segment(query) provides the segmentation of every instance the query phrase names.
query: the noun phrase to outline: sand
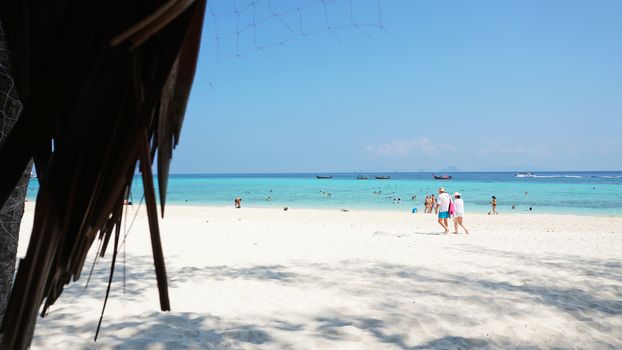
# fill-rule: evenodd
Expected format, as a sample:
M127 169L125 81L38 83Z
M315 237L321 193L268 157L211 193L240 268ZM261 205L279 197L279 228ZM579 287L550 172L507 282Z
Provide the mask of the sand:
M125 254L126 283L123 291L123 256L121 252L108 306L98 341L93 340L108 277L110 253L96 265L88 289L84 289L93 253L79 282L70 284L46 317L38 321L32 349L384 349L507 348L622 349L622 217L522 214L492 216L468 214L464 221L472 235L439 235L440 229L431 215L400 212L291 209L191 207L167 207L166 217L161 223L169 282L172 312L160 312L151 255L146 216L140 211L127 239ZM29 203L22 228L18 255L24 256L33 215L33 206Z

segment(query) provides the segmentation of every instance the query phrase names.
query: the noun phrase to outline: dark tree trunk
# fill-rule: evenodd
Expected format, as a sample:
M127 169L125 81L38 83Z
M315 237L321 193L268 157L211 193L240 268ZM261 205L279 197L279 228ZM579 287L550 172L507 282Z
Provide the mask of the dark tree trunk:
M10 293L15 271L17 247L20 225L24 210L24 205L31 169L31 163L27 167L14 190L0 211L0 324L6 311L6 306ZM0 146L2 145L6 136L17 120L21 111L21 104L18 98L14 82L10 75L9 62L1 22L0 24ZM5 163L0 166L10 166ZM0 333L0 344L2 338Z

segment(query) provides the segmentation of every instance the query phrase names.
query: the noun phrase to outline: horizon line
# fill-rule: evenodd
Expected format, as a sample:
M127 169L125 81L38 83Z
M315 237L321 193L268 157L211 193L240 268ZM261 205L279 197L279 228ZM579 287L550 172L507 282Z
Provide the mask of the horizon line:
M455 171L320 171L312 172L304 171L282 172L181 172L169 173L169 175L257 175L272 174L276 175L291 174L354 174L405 174L428 173L491 173L507 173L526 172L525 170L484 170L480 171L470 170L459 170ZM531 170L527 172L539 172L549 173L556 172L560 173L585 172L622 172L622 170Z

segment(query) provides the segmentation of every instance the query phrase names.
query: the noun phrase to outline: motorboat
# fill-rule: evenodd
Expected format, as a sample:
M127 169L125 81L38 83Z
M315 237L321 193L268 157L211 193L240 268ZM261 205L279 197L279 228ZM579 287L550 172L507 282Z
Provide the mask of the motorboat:
M376 179L386 180L390 179L390 176L375 176Z
M535 177L537 176L533 173L529 172L519 172L514 174L515 177L522 177L520 178L527 177Z
M368 178L367 176L359 175L355 178L358 180L367 180Z
M316 178L319 179L332 179L332 176L326 176L316 175Z
M433 173L433 178L437 180L451 180L452 178L452 176L448 175L442 175L438 176L434 174Z

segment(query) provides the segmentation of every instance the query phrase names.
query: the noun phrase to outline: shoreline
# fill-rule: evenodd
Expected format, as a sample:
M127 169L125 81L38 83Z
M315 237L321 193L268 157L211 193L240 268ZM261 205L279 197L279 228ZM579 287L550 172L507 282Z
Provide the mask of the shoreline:
M389 213L390 214L414 216L421 216L433 218L437 217L435 213L429 214L425 214L420 212L414 213L407 209L401 210L393 209L371 208L349 208L345 207L341 208L296 207L288 206L288 211L305 211L328 212L343 212L342 209L347 209L344 213L381 214ZM522 212L517 211L513 212L505 212L494 215L490 215L486 213L478 212L466 212L465 219L472 217L500 217L507 216L538 217L542 216L553 217L570 217L574 216L579 217L612 218L622 218L622 214L604 214L582 213L560 213ZM165 215L168 208L175 208L175 210L186 208L198 210L201 209L215 209L219 210L229 209L242 211L245 210L256 210L283 211L283 207L242 205L238 210L232 206L204 205L197 205L193 204L189 205L167 204L165 211Z
M242 201L242 207L238 209L232 205L194 204L167 204L165 208L165 218L170 209L177 210L181 208L198 209L219 209L245 210L243 209L258 210L283 211L283 207L287 207L289 211L297 211L301 210L306 211L333 212L338 211L343 212L342 209L346 209L346 212L369 213L385 213L406 214L416 216L436 217L436 214L413 213L406 207L402 210L396 209L376 208L336 207L332 208L322 207L317 207L275 206L259 206L247 205ZM555 213L519 211L515 211L501 212L496 215L491 215L481 212L471 212L467 210L465 215L465 219L477 216L487 217L522 216L528 217L539 216L570 217L575 216L579 217L614 218L622 218L622 213L617 214L579 213ZM35 207L35 200L24 203L28 206ZM138 203L129 206L128 208L137 207ZM158 202L157 208L160 214L160 206ZM145 206L143 201L141 208Z

